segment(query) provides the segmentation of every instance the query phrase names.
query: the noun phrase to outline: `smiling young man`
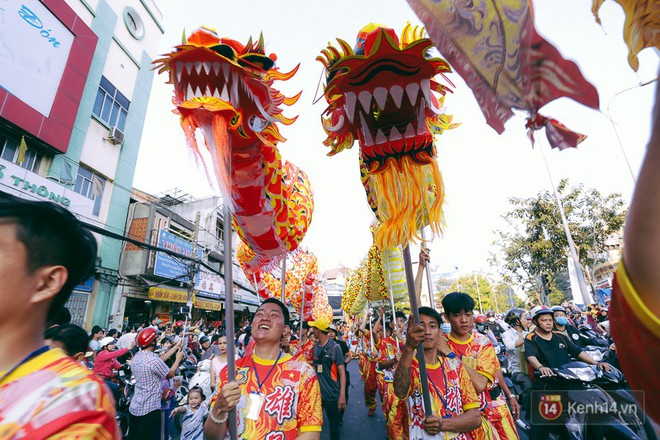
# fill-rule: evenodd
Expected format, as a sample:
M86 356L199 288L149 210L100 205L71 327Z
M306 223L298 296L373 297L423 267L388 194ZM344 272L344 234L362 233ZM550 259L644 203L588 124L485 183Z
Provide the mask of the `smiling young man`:
M289 323L289 312L278 299L270 298L262 302L253 319L251 329L255 344L253 353L236 361L236 380L228 383L228 370L225 366L220 373L218 385L211 401L211 410L204 427L206 439L224 439L228 432L228 414L231 409L236 409L238 438L319 440L323 420L319 383L312 367L304 361L294 359L288 354L282 352L280 344L285 325Z
M445 314L451 326L451 330L447 340L440 338L439 349L444 356L459 359L466 370L479 397L480 407L483 417L483 438L492 438L491 430L495 429L501 439L518 439L515 423L507 405L499 401L493 401L489 391L497 388L498 383L495 378L500 367L492 342L484 335L474 331L474 321L473 310L475 305L474 301L468 294L460 292L453 292L446 295L442 300L442 304Z
M75 286L92 274L97 253L97 246L93 235L67 210L52 203L28 201L0 194L0 352L0 438L7 439L28 438L32 439L61 438L112 439L120 436L115 419L114 401L102 380L76 362L59 348L50 349L45 345L43 337L47 320L63 307Z
M470 440L479 438L474 430L481 426L478 398L467 372L458 360L440 356L439 347L441 335L441 317L436 311L428 307L419 307L420 325L414 325L412 319L409 320L406 342L394 375L393 389L399 399L405 400L409 414L409 426L408 433L410 439L432 439L455 438L459 440ZM424 413L419 365L413 356L420 342L423 346L432 408Z

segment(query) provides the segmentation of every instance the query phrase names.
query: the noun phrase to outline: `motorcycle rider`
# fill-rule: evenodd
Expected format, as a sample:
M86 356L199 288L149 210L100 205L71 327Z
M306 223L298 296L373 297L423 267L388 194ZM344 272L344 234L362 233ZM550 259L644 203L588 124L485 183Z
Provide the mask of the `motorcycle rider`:
M569 323L569 320L566 314L566 310L561 306L554 306L550 309L553 311L555 322L555 330L562 333L569 338L577 345L580 347L586 346L581 337L579 330L574 326Z
M526 409L525 418L529 420L530 400L533 385L532 381L527 373L527 360L525 356L524 345L524 339L529 332L528 327L528 322L525 310L518 308L512 308L505 316L505 322L511 327L502 334L502 338L506 351L505 353L508 360L508 367L511 381L520 388L520 403L521 407Z
M487 326L497 340L501 343L502 339L501 335L506 331L500 323L496 321L495 313L491 310L486 313L487 322Z
M103 379L111 390L116 401L117 397L117 393L119 389L119 385L115 379L113 370L118 370L122 365L117 361L117 357L121 356L128 352L129 348L118 350L116 350L116 345L117 341L111 336L107 336L101 340L100 345L101 348L97 356L93 371L96 374Z
M499 343L497 339L492 331L488 325L488 319L485 315L481 314L475 317L475 326L478 332L488 337L494 346L497 347Z
M532 320L536 328L526 336L524 345L528 363L543 376L547 377L556 375L551 368L557 368L571 361L575 358L588 364L595 365L600 369L606 371L610 371L610 365L604 362L597 362L562 333L553 330L555 322L553 310L545 306L537 306L532 311Z

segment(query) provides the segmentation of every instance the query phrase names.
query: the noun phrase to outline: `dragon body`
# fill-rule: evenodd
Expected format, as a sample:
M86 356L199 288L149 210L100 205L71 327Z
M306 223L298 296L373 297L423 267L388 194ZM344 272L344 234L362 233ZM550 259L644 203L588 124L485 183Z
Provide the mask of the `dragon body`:
M202 27L194 32L170 53L155 62L162 72L167 72L174 89L173 102L189 146L198 161L203 164L210 180L217 185L232 210L235 226L241 238L252 250L252 258L245 264L254 271L277 264L278 260L296 249L304 236L311 221L313 209L313 196L309 180L305 173L294 165L281 159L277 144L285 140L280 134L276 123L292 124L296 118L287 118L282 113L281 105L293 105L301 94L288 98L273 87L274 81L291 79L298 67L288 73L282 73L275 66L275 55L265 56L263 38L243 44L235 40L219 37L214 30ZM204 148L196 140L199 131L204 141Z
M435 135L455 126L451 116L444 114L442 103L448 88L435 80L436 75L451 72L445 60L429 55L433 44L424 34L424 29L407 25L399 37L392 29L372 24L362 29L358 36L356 48L352 48L344 40L338 39L339 50L330 44L317 59L323 63L327 74L324 95L328 105L321 119L327 138L324 143L331 148L329 155L334 155L358 142L360 147L360 171L369 204L381 224L375 234L375 243L381 249L403 245L418 237L417 229L429 224L435 234L441 231L442 217L443 182L436 160Z

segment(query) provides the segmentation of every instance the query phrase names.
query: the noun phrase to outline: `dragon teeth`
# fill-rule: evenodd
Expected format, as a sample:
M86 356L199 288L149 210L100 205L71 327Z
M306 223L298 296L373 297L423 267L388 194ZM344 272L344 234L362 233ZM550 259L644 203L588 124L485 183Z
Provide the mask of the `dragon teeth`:
M396 127L392 127L389 138L391 140L389 141L394 141L402 139L402 137L400 133Z
M193 98L194 97L194 93L190 83L188 85L186 91L186 95L184 96L184 100L188 100Z
M195 69L198 75L200 75L202 70L202 62L196 62L194 63Z
M223 63L222 66L223 73L225 78L228 80L230 77L230 68L229 64L225 63Z
M376 137L376 143L378 144L382 144L388 142L388 138L385 135L381 129L378 129Z
M184 67L184 64L182 63L177 63L176 68L176 77L177 81L181 81L182 72Z
M368 91L361 91L358 97L364 111L366 112L370 112L370 107L372 98L372 94Z
M218 76L220 69L220 63L216 63L218 62L214 63L213 64L213 71L216 77L217 76Z
M226 102L229 102L230 98L229 99L229 94L227 89L227 85L225 84L223 87L222 92L219 98Z
M193 63L189 62L187 63L185 63L185 67L189 75L192 73L193 67Z
M419 84L415 83L411 83L406 86L406 92L412 105L414 106L416 104L418 95L420 88Z
M407 126L404 135L405 138L414 138L416 135L415 130L411 121Z
M202 65L203 68L205 73L208 76L210 74L211 68L211 63L209 62L203 62Z
M204 95L205 96L209 97L212 96L212 93L210 88L209 85L207 85L205 90Z
M431 103L431 101L430 80L428 79L423 79L420 84L422 93L423 93L424 97L428 103Z
M357 99L356 94L352 92L348 92L345 94L346 106L346 113L348 116L350 122L353 123L354 116Z
M422 101L421 105L420 103L420 108L418 112L418 119L417 134L420 135L424 135L426 132L425 108L425 103Z
M362 132L366 146L370 146L374 144L374 141L371 134L368 126L364 118L364 114L360 113L361 124Z
M385 108L388 92L386 88L380 87L378 87L374 89L373 95L379 108L381 110Z
M402 103L403 93L404 89L401 86L395 85L390 88L390 94L392 97L397 108L400 108Z

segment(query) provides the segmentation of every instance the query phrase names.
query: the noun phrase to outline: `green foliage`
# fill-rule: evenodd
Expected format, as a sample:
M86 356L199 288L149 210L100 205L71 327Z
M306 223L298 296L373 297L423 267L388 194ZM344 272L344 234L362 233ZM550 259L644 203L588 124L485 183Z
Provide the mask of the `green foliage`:
M455 280L451 280L446 278L442 278L436 282L435 288L436 292L436 302L440 302L445 295L451 292L458 291L469 294L474 300L476 310L480 309L479 301L481 300L481 309L482 313L492 310L498 313L502 313L511 308L508 302L508 296L506 292L507 285L503 283L494 285L485 277L481 275L472 275L468 276L462 276ZM517 298L513 294L514 302Z
M509 200L513 209L503 216L510 227L507 231L495 231L497 238L494 244L498 251L492 255L490 262L507 283L521 287L533 302L539 303L544 290L552 303L561 302L562 297L569 297L570 289L567 281L567 257L569 253L568 242L554 194L550 191L544 191L531 198L513 198ZM558 184L557 192L564 209L569 229L576 247L581 267L592 267L605 261L604 254L606 240L620 233L627 215L625 204L620 194L601 195L596 189L584 189L582 185L569 188L567 179ZM588 269L584 273L590 283Z

